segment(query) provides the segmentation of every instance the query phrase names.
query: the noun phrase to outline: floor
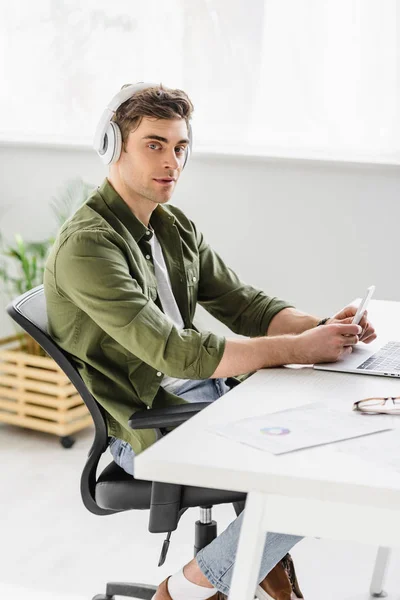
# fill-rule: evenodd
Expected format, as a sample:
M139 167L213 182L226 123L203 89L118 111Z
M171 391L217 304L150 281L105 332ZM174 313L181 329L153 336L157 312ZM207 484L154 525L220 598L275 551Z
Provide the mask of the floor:
M163 538L163 534L150 534L147 530L148 513L139 511L100 518L87 512L81 501L79 489L80 474L92 437L91 429L78 433L74 447L67 450L61 447L57 438L50 435L0 424L1 490L0 499L1 529L0 600L91 600L94 595L105 592L105 582L110 581L134 581L157 584L192 557L193 523L198 517L197 510L192 509L183 516L179 530L173 534L169 554L165 565L158 569L157 564ZM376 547L314 539L308 539L301 542L292 552L306 600L366 600L376 552ZM392 553L385 586L391 600L400 600L400 549ZM232 505L213 509L221 532L234 517Z

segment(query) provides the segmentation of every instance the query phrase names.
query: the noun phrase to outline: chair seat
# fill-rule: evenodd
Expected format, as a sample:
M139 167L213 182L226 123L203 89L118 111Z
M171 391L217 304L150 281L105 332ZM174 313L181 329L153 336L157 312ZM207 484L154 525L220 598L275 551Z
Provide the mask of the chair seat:
M150 505L152 482L136 479L127 473L113 461L103 470L96 484L96 501L100 507L111 510L122 511L134 509L149 509ZM246 497L245 493L236 492L191 486L182 486L182 501L181 508L187 508L245 501Z

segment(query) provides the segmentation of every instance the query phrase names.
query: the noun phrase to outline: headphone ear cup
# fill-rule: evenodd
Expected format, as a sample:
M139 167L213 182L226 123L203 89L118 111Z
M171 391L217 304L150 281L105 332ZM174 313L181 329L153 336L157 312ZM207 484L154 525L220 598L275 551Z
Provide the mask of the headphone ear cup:
M190 146L187 146L186 150L184 163L182 169L184 169L190 156Z
M193 138L192 135L192 128L190 122L188 125L188 130L189 144L186 149L185 160L183 166L184 169L186 165L188 160L190 157L192 149Z
M118 125L114 122L110 122L110 125L113 131L113 153L109 165L113 164L118 161L121 154L122 146L122 136L121 131Z
M111 121L108 125L104 138L103 152L99 155L105 165L110 165L115 163L119 158L121 153L122 145L122 137L121 132L117 124Z

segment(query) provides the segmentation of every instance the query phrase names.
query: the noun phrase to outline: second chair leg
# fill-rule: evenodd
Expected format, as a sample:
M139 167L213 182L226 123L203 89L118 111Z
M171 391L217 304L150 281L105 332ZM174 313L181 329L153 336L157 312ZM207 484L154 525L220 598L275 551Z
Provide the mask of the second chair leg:
M383 583L387 568L391 552L390 548L383 547L379 547L378 550L370 586L370 596L374 598L382 598L387 596L387 593L383 589Z
M141 584L116 582L107 583L106 590L106 594L100 594L95 596L92 600L116 600L115 596L120 596L139 599L140 600L151 600L155 593L156 593L157 587L145 584Z

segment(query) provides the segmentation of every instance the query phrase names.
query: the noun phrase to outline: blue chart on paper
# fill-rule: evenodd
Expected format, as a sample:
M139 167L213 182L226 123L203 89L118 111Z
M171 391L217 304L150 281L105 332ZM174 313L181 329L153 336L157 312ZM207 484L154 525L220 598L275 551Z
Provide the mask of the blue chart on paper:
M290 433L290 429L284 427L280 427L275 426L273 427L269 427L263 428L259 431L267 435L275 436L286 435Z

